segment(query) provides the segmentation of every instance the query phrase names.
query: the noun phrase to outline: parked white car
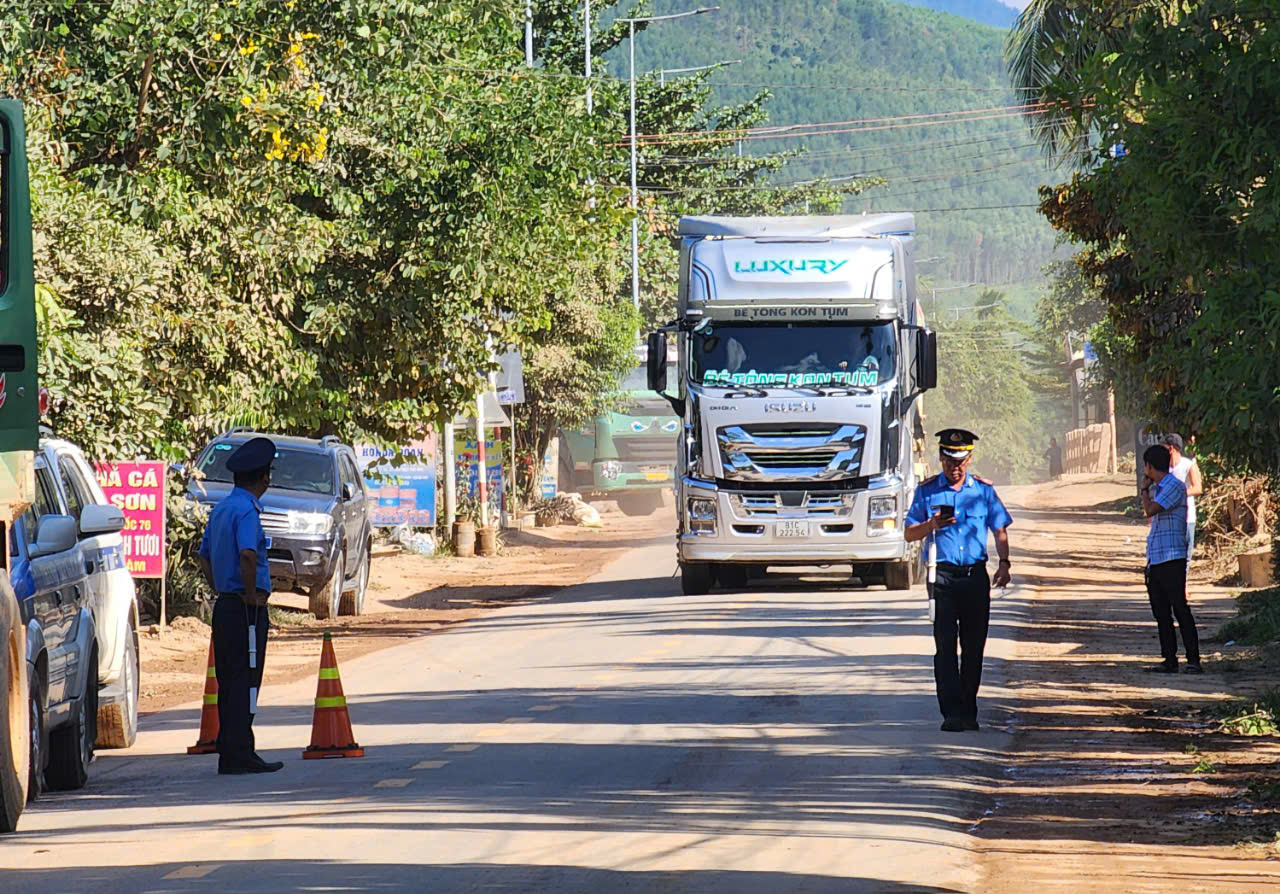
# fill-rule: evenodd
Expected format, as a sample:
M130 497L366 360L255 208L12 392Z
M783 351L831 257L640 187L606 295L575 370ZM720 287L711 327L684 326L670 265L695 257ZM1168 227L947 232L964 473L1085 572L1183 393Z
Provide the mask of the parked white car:
M140 682L138 641L139 617L134 581L126 567L123 538L119 532L88 534L81 531L81 550L85 558L99 648L99 683L96 745L100 747L123 748L131 746L136 739ZM92 504L109 505L93 469L77 446L67 441L47 436L40 439L40 451L56 481L65 511L79 524L84 507Z

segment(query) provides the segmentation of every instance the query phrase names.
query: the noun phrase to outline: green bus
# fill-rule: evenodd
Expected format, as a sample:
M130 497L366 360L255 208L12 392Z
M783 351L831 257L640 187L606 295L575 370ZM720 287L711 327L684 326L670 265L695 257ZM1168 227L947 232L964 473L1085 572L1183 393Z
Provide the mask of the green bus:
M623 398L617 409L596 417L589 426L574 430L562 430L559 439L558 490L576 491L586 499L613 500L626 515L650 515L663 506L663 493L671 489L674 481L677 441L680 424L667 401L648 388L644 355L638 350L639 364L627 373L618 386ZM675 381L675 358L668 358L670 381Z

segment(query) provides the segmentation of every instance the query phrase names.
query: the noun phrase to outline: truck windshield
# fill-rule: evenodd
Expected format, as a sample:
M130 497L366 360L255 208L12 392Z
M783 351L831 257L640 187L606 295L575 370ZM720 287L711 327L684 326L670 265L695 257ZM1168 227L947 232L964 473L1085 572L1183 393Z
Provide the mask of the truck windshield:
M852 386L871 387L894 377L896 363L895 329L892 322L865 324L814 323L762 324L717 323L713 321L693 332L691 358L693 381L701 385L775 387L821 386Z

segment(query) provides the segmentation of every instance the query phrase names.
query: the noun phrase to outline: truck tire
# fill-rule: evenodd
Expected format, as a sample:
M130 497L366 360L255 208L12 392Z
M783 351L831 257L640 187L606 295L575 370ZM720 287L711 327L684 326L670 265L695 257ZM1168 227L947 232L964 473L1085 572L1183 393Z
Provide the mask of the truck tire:
M20 647L17 626L7 631L6 642L0 644L3 650L0 656L0 718L0 833L14 832L28 798L31 724L29 687L27 679L25 650Z
M662 491L659 487L640 491L633 491L619 494L616 501L619 508L626 516L650 516L663 506Z
M338 615L344 584L345 568L344 555L340 550L330 578L325 584L313 588L309 594L309 609L317 620L327 620Z
M126 649L121 668L122 697L120 701L100 706L98 710L98 725L97 746L104 748L129 748L135 743L137 732L140 679L136 633L131 626L126 641Z
M358 616L362 613L370 575L372 541L366 544L363 557L352 588L343 592L340 601L338 614L345 616Z
M680 563L682 593L686 595L694 596L707 594L711 589L713 582L712 567L706 563Z
M911 586L911 561L887 562L884 567L884 581L887 589L893 591L909 590Z
M69 723L49 735L49 764L44 779L51 790L72 790L82 788L88 780L89 768L93 758L98 708L97 702L99 678L98 669L98 657L96 651L90 655L85 692L74 709Z
M43 687L40 678L30 677L28 694L29 714L28 785L27 798L28 803L38 799L44 789L44 773L47 755L47 725L44 709Z

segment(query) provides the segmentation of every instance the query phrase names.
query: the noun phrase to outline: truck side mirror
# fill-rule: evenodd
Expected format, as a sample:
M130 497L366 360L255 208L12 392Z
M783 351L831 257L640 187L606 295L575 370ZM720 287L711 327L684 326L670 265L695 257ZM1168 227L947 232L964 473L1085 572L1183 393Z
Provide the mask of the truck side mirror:
M916 329L916 384L919 391L925 391L937 387L937 335L935 331L923 328Z
M667 354L667 338L664 332L653 332L648 335L647 344L648 348L647 357L647 380L649 389L660 394L666 390L667 382L666 362Z

